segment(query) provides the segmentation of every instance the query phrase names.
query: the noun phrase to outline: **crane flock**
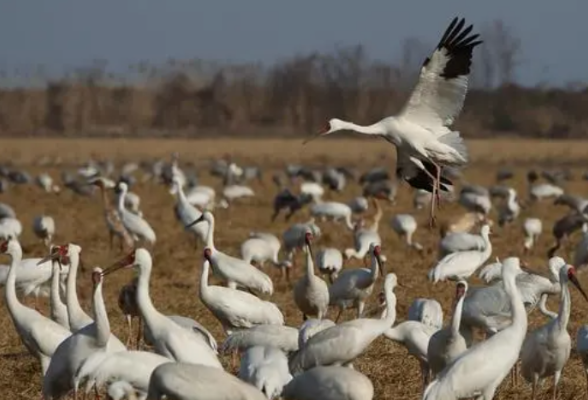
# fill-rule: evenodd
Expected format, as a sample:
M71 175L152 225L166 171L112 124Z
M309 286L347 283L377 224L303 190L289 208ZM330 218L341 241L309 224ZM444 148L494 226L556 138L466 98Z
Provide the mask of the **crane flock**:
M43 170L35 181L46 197L70 191L81 207L94 200L94 189L99 191L110 265L86 270L83 259L94 244L62 236L60 222L46 212L32 216L32 230L44 256L27 258L21 219L12 206L0 201L0 255L9 257L9 264L0 266L0 281L8 314L25 350L38 361L42 378L39 390L45 400L94 395L117 399L219 400L224 399L370 400L377 398L379 385L371 376L374 370L389 368L382 362L364 370L366 353L381 340L402 348L418 363L418 370L404 373L421 376L423 386L412 397L428 400L493 399L508 375L517 386L519 375L531 386L531 399L539 397L543 379L552 379L551 397L557 399L571 354L577 353L588 378L588 325L581 326L574 336L568 331L573 309L571 283L588 303L580 278L588 259L588 199L565 191L565 174L528 172L526 192L504 184L514 174L499 170L494 186L466 183L458 169L468 164L468 151L459 133L450 127L463 108L474 49L483 41L458 17L450 23L431 55L424 61L416 88L399 114L367 126L330 118L320 137L343 129L379 137L396 146L397 163L393 180L386 168L377 167L360 176L350 167L289 165L272 179L278 188L267 204L266 229L253 226L253 215L264 180L259 166L240 166L230 157L213 162L210 176L222 178L222 190L203 185L174 152L170 162L128 163L116 168L92 160L74 173L63 171L63 188L55 185L49 172ZM188 268L198 284L184 295L201 306L195 318L165 313L176 300L183 300L173 287L162 296L152 290L168 269L161 254L161 244L172 241L138 194L163 186L179 230L190 247ZM553 224L553 246L544 252L544 222L536 211L546 206L569 211ZM105 290L118 289L118 308L126 323L126 333L111 328L112 311ZM440 226L438 239L434 231L440 201L452 203L460 215ZM403 180L412 187L414 211L397 205L397 182ZM85 278L91 283L90 307L84 309L77 286ZM506 254L493 241L507 234L520 238ZM428 229L419 229L419 211L429 206ZM424 297L448 289L453 292L451 305L440 298ZM226 238L241 233L243 220L248 224L237 249ZM350 200L341 197L356 180L360 190ZM544 321L533 328L529 316L537 308ZM530 268L526 258L541 252L542 263ZM272 229L281 217L290 225L281 234ZM385 228L395 233L397 243L383 238ZM125 273L131 278L125 285L114 286ZM557 312L549 310L548 300L560 302ZM406 272L405 260L419 267ZM391 209L387 225L379 223ZM48 310L38 300L48 297ZM570 247L576 231L582 236ZM415 287L431 289L418 294ZM25 303L33 295L34 307Z

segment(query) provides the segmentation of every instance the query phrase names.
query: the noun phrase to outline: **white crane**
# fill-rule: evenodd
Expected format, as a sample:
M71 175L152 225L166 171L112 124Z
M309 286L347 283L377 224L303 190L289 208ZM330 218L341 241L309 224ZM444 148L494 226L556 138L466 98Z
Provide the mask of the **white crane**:
M43 296L45 297L50 295L51 282L52 276L52 263L48 261L42 262L42 258L30 258L26 259L22 259L18 265L15 285L17 291L21 293L25 296L35 295L35 305L37 307L38 297ZM0 265L0 286L5 286L10 269L10 265ZM62 270L60 276L60 287L64 287L64 282L68 274L69 269L69 265L65 265L64 260L62 260Z
M142 393L140 399L137 397L137 393L133 387L128 382L124 381L114 381L108 385L107 391L108 399L109 400L143 400L147 397L145 392L144 397Z
M437 329L441 329L443 325L443 311L439 302L435 299L417 298L411 304L408 311L408 320L417 321L421 322L426 325L433 327Z
M588 302L588 297L577 279L575 268L567 264L560 269L559 276L561 288L561 296L558 316L542 326L530 332L526 338L521 351L521 374L528 382L532 383L532 400L535 400L537 385L541 379L553 376L554 380L553 393L553 400L557 395L557 387L560 380L562 371L569 358L571 350L571 338L567 330L571 308L571 299L568 284L569 280L575 285Z
M316 316L319 320L326 316L329 304L329 289L325 281L314 274L314 263L311 242L313 238L312 234L309 230L305 235L306 249L306 274L298 280L293 288L294 302L303 315L303 319L306 320L307 316Z
M529 192L530 199L534 201L545 199L547 198L558 197L564 194L564 190L558 186L548 183L540 183L530 187Z
M372 255L370 268L357 268L344 270L329 288L329 297L331 305L336 305L339 309L339 313L336 319L337 322L344 309L351 307L357 308L357 317L360 318L363 314L366 299L372 292L379 273L384 274L382 255L380 245L370 244L370 254Z
M343 399L350 400L372 400L374 396L374 388L370 379L361 373L352 369L338 366L318 366L294 377L283 389L283 398L286 400L339 400Z
M298 333L298 348L302 348L307 343L310 338L319 332L325 329L332 327L336 325L332 320L326 319L311 319L306 320L300 327Z
M233 201L238 198L251 197L255 196L255 192L250 187L243 185L233 184L227 186L223 188L223 197L229 202Z
M45 373L49 365L50 360L59 344L69 336L70 332L55 322L45 317L35 310L29 308L20 303L16 295L16 277L22 256L22 250L20 244L14 239L0 241L0 254L5 254L11 256L11 263L5 289L5 301L10 315L17 331L23 343L29 352L40 361L43 374Z
M488 260L492 253L492 245L489 239L490 231L489 225L484 225L481 230L481 235L485 243L485 248L480 251L473 250L453 253L446 256L442 259L430 270L428 275L429 279L435 283L448 279L453 280L467 279Z
M471 251L482 251L486 246L486 242L482 236L478 234L474 234L466 232L451 232L444 236L441 240L438 247L438 257L441 259L449 254L458 252Z
M123 224L133 237L135 241L143 240L150 245L153 245L156 241L156 235L152 228L146 220L130 211L125 208L124 201L124 197L127 193L128 187L125 182L119 182L118 187L120 192L118 199L117 208Z
M193 234L198 241L205 242L209 229L209 224L205 222L187 227L191 222L198 219L202 214L199 210L188 202L185 195L179 179L175 176L172 181L177 195L176 199L176 203L174 207L175 216L182 225L185 230Z
M49 246L52 242L53 237L55 233L55 224L54 219L50 216L44 215L35 217L33 224L33 230L35 234L38 238L42 240L45 246Z
M45 258L48 260L69 259L70 265L66 283L66 303L71 331L73 333L94 322L90 316L81 308L77 294L77 274L80 263L80 259L81 247L75 244L71 243L66 245L52 247L50 254Z
M215 220L213 214L208 211L204 211L200 217L194 221L190 223L187 227L206 221L209 225L209 229L206 241L206 247L210 252L210 261L214 274L218 276L227 282L229 288L234 289L240 286L266 294L273 294L273 284L271 278L267 275L247 262L224 253L216 249L214 242Z
M423 391L429 381L429 367L427 357L427 350L430 338L438 329L418 321L407 320L387 330L383 334L386 338L402 345L407 349L408 353L416 358L420 365L423 385Z
M182 362L207 365L223 369L214 351L205 339L187 330L158 311L153 304L149 292L149 284L152 267L152 257L145 248L138 248L105 270L103 274L106 275L122 268L131 268L138 269L139 274L137 286L137 302L143 320L152 337L156 352L178 362Z
M102 293L102 269L95 267L92 273L93 292L92 303L94 322L77 331L63 341L56 349L43 380L43 396L47 399L60 398L73 389L77 395L77 387L75 387L75 374L87 358L94 353L100 352L125 351L126 347L119 340L113 340L106 310Z
M420 252L423 250L423 246L419 243L413 241L412 237L418 226L416 220L413 215L407 214L397 214L390 220L390 224L392 228L400 237L404 238L407 246L416 250Z
M91 355L87 358L75 374L75 381L74 386L77 387L81 382L86 382L84 391L86 395L94 388L99 389L108 382L117 381L122 381L128 383L134 391L146 394L148 387L151 374L156 367L162 364L170 362L169 358L154 353L142 351L120 351L108 353L99 352Z
M201 301L219 321L228 334L237 329L249 328L255 325L267 324L284 325L284 318L278 307L273 303L262 300L250 293L230 288L218 286L209 286L208 281L210 262L212 256L210 248L205 248L204 253L205 262L203 262L199 294Z
M510 257L503 261L502 272L504 287L510 299L512 314L512 322L509 326L487 339L472 346L445 368L427 388L422 400L442 400L475 397L485 400L492 400L496 390L518 360L527 329L527 316L523 301L516 286L516 277L520 272L520 262L518 258Z
M464 299L467 292L468 286L466 281L459 281L456 286L455 303L454 309L450 324L436 332L430 338L427 350L427 360L433 377L437 376L446 366L450 364L467 349L466 341L460 332L460 325Z
M321 136L345 129L368 135L382 137L397 147L397 160L396 175L405 179L412 187L430 189L434 195L431 204L431 224L434 224L434 209L441 185L441 169L446 166L461 166L467 163L467 150L459 132L449 129L462 109L467 90L473 50L481 41L477 39L479 35L470 35L473 26L464 27L466 20L455 18L447 28L435 50L424 62L417 85L401 112L395 116L385 118L369 126L362 126L332 118L321 132Z
M432 200L432 194L426 190L422 189L418 189L414 191L413 200L413 206L416 210L420 210L424 208L429 205Z
M524 252L526 253L530 252L533 248L539 237L542 232L542 221L538 218L526 218L523 224L523 229L525 237L524 242Z
M391 273L385 277L386 316L379 319L361 318L345 322L323 330L310 337L304 346L290 359L290 369L293 374L301 372L320 365L347 365L364 352L369 345L392 326L396 318L396 297L393 290L397 285L397 278L395 274Z
M227 399L244 400L267 400L264 394L253 386L222 370L203 365L179 363L169 363L158 366L151 375L147 397L150 400L172 399L177 400L223 400Z
M378 231L369 227L363 228L357 225L353 233L354 235L354 248L348 248L344 250L344 255L346 259L354 258L364 260L368 254L371 244L381 245L382 241Z
M292 378L288 368L288 360L285 354L277 348L265 346L256 346L248 349L242 356L238 376L242 380L251 384L261 391L269 400L272 400L280 397L283 388Z
M281 244L278 238L274 235L270 233L258 232L251 232L248 239L242 243L240 250L241 250L241 258L248 263L254 263L263 268L265 262L269 261L273 265L281 269L289 267L289 261L280 262L278 258Z
M268 346L277 348L286 353L291 353L299 349L298 341L299 335L299 330L295 328L283 325L257 325L250 328L232 332L226 339L221 348L221 352L244 351L250 347L259 346Z
M348 229L353 230L354 226L352 219L353 212L350 206L344 203L329 201L331 202L324 202L320 201L310 206L310 213L315 218L321 218L324 222L328 217L335 221L343 221Z
M52 260L52 271L50 299L50 313L51 319L68 330L70 330L69 318L66 305L62 302L61 295L61 272L62 266L58 260Z
M125 208L137 216L142 217L143 215L140 209L140 198L135 192L127 191L124 195L123 201ZM119 193L119 197L123 194Z
M516 190L512 188L508 188L507 192L507 196L505 204L498 211L499 215L498 220L499 225L502 226L513 221L517 218L520 213L521 208L518 202Z
M316 261L317 267L320 273L328 275L330 282L332 283L338 278L339 274L343 267L343 256L341 252L336 248L331 247L327 248L324 248L319 251L316 256Z

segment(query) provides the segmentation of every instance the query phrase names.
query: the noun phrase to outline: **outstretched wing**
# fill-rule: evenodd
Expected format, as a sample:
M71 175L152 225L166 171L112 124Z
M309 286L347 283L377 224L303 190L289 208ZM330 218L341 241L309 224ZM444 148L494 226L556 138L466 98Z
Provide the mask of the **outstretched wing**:
M424 61L418 82L411 95L400 114L404 118L416 121L423 126L432 129L451 125L462 109L468 86L468 78L472 61L473 48L482 43L478 38L479 34L470 35L474 25L471 25L464 29L465 21L456 17L446 30L432 55Z

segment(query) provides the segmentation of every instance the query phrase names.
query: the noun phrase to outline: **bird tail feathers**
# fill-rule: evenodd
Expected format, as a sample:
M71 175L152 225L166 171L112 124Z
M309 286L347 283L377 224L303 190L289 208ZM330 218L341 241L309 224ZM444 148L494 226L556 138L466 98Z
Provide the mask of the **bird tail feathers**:
M439 141L455 149L465 164L468 160L468 153L467 148L463 139L458 131L452 131L439 137Z

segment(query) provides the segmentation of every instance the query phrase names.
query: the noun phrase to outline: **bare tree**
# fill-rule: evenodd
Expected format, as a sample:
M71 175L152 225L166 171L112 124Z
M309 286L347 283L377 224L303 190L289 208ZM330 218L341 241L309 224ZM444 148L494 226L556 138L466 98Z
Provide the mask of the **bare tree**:
M475 68L474 82L486 89L490 89L496 86L509 84L515 81L516 70L521 61L522 48L520 39L516 36L511 27L506 24L501 20L496 20L482 28L482 36L484 43L480 48L474 68Z

